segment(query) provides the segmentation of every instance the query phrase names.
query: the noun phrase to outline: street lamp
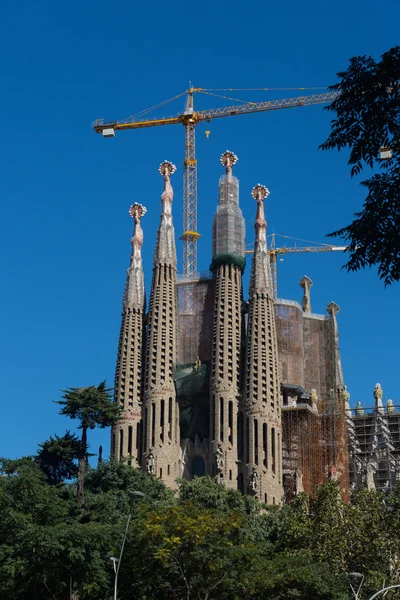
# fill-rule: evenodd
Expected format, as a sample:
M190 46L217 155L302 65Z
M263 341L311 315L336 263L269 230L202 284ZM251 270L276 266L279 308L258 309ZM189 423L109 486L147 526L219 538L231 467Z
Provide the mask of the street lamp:
M350 587L354 595L355 599L356 600L358 600L360 591L364 581L364 575L356 572L351 572L353 573L348 573L348 577L353 579L356 580L360 580L360 581L357 588L357 590L352 584L350 580Z
M110 559L113 563L113 566L115 575L114 586L114 600L117 600L117 594L118 576L125 544L129 528L129 526L132 514L133 504L135 498L141 498L145 497L145 494L139 491L132 490L128 493L131 499L130 502L129 511L125 531L122 540L121 548L119 558L114 557L116 556L111 556Z

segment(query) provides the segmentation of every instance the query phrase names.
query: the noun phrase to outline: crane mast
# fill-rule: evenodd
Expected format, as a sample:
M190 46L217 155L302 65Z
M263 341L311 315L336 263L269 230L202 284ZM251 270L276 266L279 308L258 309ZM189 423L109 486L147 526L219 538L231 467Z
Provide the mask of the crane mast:
M197 240L200 236L197 231L197 164L195 148L195 121L193 117L194 111L194 105L193 92L189 90L184 114L185 140L184 176L183 187L183 233L180 239L184 241L183 248L183 274L185 278L190 278L197 272Z

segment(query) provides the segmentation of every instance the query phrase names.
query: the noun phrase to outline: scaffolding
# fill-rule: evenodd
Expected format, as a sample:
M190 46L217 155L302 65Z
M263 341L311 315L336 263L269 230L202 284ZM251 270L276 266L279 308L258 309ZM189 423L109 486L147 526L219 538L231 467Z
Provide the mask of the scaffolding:
M332 314L325 316L303 311L297 302L277 299L275 305L279 363L280 363L283 401L282 417L283 435L283 466L285 478L285 497L289 502L293 494L303 491L313 497L319 484L330 479L338 479L343 499L348 500L350 487L348 449L348 434L344 396L342 395L343 385L338 344L336 317Z
M350 453L355 458L350 463L350 477L352 490L363 487L389 493L400 480L400 405L396 405L391 402L386 408L362 408L361 406L348 410L348 417L353 426L354 435L349 437Z
M189 278L182 275L177 275L177 298L178 302L177 337L177 355L176 364L194 364L198 361L209 364L212 352L212 336L215 282L210 272L196 273ZM192 299L189 311L186 300L188 292Z

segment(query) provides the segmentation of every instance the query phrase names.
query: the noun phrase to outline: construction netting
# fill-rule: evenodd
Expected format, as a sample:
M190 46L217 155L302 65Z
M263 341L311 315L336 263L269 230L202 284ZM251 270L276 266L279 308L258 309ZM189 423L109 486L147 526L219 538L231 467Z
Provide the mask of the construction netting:
M303 312L299 304L296 302L278 299L275 304L275 316L278 346L278 353L280 368L281 383L296 384L304 387L304 352L303 329Z
M186 280L183 276L178 276L177 281L178 314L177 323L177 364L195 364L197 360L209 364L212 352L212 334L214 303L214 291L215 283L210 272L198 274Z
M219 202L213 219L212 230L212 269L221 264L235 264L243 271L245 264L245 222L239 204L239 182L237 178L231 175L226 175L220 178L219 185Z
M343 498L348 500L349 488L348 436L344 401L341 395L340 383L341 371L339 350L332 317L303 312L298 302L278 299L275 305L275 312L281 382L285 384L301 386L303 395L292 406L282 409L288 411L283 416L283 429L284 451L290 459L286 469L286 477L289 497L296 478L301 477L306 492L313 495L318 485L328 478L339 479ZM299 409L305 401L301 398L311 398L309 408L305 402L303 409Z
M304 492L313 497L318 486L326 480L326 475L324 471L323 456L322 428L321 417L309 404L303 403L296 406L282 408L282 465L285 496L285 502L290 502L297 493Z
M176 391L180 409L180 424L181 438L194 440L197 435L201 439L208 438L209 432L209 370L208 365L198 362L194 364L180 364L176 366L174 377Z

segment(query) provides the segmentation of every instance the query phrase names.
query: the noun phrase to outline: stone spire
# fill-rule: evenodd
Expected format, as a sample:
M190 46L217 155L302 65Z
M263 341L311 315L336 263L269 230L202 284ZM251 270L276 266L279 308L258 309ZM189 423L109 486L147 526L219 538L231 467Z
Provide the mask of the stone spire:
M283 496L282 471L282 434L277 341L270 269L266 238L266 225L263 202L269 194L266 187L259 184L253 188L252 195L258 204L255 223L255 242L249 293L249 306L246 348L245 381L244 392L239 415L239 425L240 471L243 476L244 490L256 496L267 504L280 504Z
M240 374L242 334L242 271L245 261L244 222L239 206L239 182L232 174L232 166L238 161L233 152L227 151L220 158L227 174L221 178L219 186L219 202L213 222L213 267L215 274L215 289L213 331L213 349L211 365L210 400L210 424L211 452L209 472L218 482L237 489L238 481L237 444L237 419L241 380Z
M179 469L180 440L179 423L179 408L177 402L174 383L174 368L176 360L176 323L177 307L176 284L176 255L174 233L172 218L172 204L173 192L170 181L170 177L176 169L172 163L165 161L160 165L159 171L164 180L164 190L161 197L162 209L160 225L157 235L157 240L154 258L152 286L148 318L144 391L143 436L143 455L142 468L162 479L169 487L176 487L176 479L180 476Z
M146 214L147 210L143 205L136 203L130 207L129 212L134 221L134 231L131 240L132 250L130 266L127 271L127 277L125 291L123 299L123 310L135 308L144 310L145 302L145 296L144 277L142 259L143 231L141 225L141 218Z
M141 417L142 367L143 321L145 306L145 293L141 251L143 242L143 231L141 225L141 219L146 213L146 208L137 202L129 208L129 214L134 220L134 231L131 239L132 249L130 265L128 269L125 290L123 298L123 309L115 381L115 401L120 403L124 409L122 420L113 427L112 434L112 456L118 460L123 457L128 458L136 468L140 464L141 456L141 432L142 424Z
M252 191L252 197L257 201L257 210L255 224L255 240L249 291L250 295L261 293L269 293L272 297L272 287L271 272L266 239L266 230L267 224L265 218L264 201L270 194L269 190L261 184L257 184Z
M310 289L313 284L312 280L309 277L305 276L300 280L299 284L302 288L304 291L304 293L302 301L302 307L304 312L311 312L311 308Z
M154 265L159 264L166 264L176 268L177 262L175 240L175 234L172 219L172 212L173 190L170 181L170 177L176 170L176 166L169 161L165 161L159 166L159 171L164 181L164 190L161 196L161 201L162 207L160 225L158 230L154 258Z
M236 264L243 271L245 264L245 222L239 204L239 181L232 173L232 167L238 162L238 158L232 151L225 151L221 157L221 162L225 169L225 174L220 178L219 185L219 200L216 212L213 219L212 232L212 268L214 269L221 264Z

